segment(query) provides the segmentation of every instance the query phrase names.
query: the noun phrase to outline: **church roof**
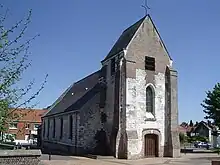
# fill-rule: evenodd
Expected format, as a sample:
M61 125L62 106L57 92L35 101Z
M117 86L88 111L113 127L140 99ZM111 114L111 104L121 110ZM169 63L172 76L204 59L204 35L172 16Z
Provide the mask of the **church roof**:
M140 26L147 16L145 16L138 21L125 30L123 32L112 48L106 57L103 61L105 61L105 60L110 58L121 51L127 47L133 37Z
M64 96L53 106L50 108L48 112L44 117L46 116L50 116L56 114L62 113L68 111L75 110L85 104L97 91L97 86L100 73L100 69L99 71L95 72L79 81L73 84L68 90L64 92Z
M66 109L65 108L65 112L74 111L74 110L78 110L88 101L98 93L100 92L100 83L98 83L86 93L80 98Z

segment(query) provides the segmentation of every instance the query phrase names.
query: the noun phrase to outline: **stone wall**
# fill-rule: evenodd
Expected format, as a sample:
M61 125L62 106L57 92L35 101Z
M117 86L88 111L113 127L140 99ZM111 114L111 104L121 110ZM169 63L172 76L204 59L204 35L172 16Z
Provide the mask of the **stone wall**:
M97 131L101 129L101 121L99 105L100 95L99 93L96 95L90 100L86 103L80 111L80 117L79 134L78 143L79 147L84 149L85 152L92 153L94 150L96 146L96 140L94 139L97 132Z
M159 156L163 156L164 143L165 137L164 138L165 126L165 75L166 67L171 65L172 61L169 56L163 43L151 19L148 16L144 21L127 47L125 57L127 62L126 85L126 113L127 121L126 127L128 138L128 158L137 158L144 157L144 135L147 133L153 133L159 136ZM149 85L154 91L154 112L152 113L146 112L146 89ZM145 70L145 56L155 57L155 71Z
M104 63L106 64L102 64L107 66L107 70L106 81L107 85L106 98L106 102L104 110L104 114L105 112L107 116L107 122L103 125L105 130L106 130L108 137L110 143L110 138L111 134L114 115L114 96L115 92L114 87L115 83L115 79L114 75L111 75L111 59L109 59L109 60Z
M169 111L170 121L170 128L169 132L171 133L170 140L171 141L169 146L169 150L171 154L167 156L176 157L180 157L180 145L179 138L178 121L178 98L177 77L178 79L177 71L176 71L171 68L169 68L170 89L170 107Z
M128 141L126 129L126 61L123 57L120 61L120 69L121 71L120 76L120 80L119 97L119 114L118 119L119 117L119 123L117 136L116 141L116 151L115 155L117 158L126 159L128 158L128 150L127 145Z
M46 122L46 130L45 137L41 136L43 137L43 141L42 143L44 148L46 152L56 150L64 153L68 152L72 154L79 154L92 153L96 145L96 142L94 138L97 131L100 130L101 126L100 119L99 103L100 95L96 94L93 98L86 103L77 113L73 111L74 112L65 113L58 115L52 116L54 117L44 118ZM71 115L73 117L72 130L73 136L72 134L72 139L70 139L70 128L69 121ZM61 120L61 116L63 119L63 135L61 138ZM53 137L53 123L55 117L55 137ZM47 129L48 125L48 120L50 120L50 129ZM47 134L49 130L49 136L48 138Z
M48 118L44 118L44 119L46 123L45 132L45 136L42 135L42 139L44 140L57 142L70 143L75 144L74 138L70 139L70 134L69 136L70 131L69 118L71 115L73 118L73 123L72 130L73 134L72 138L73 137L75 136L75 132L76 124L75 126L76 120L79 120L78 114L76 112L72 112L70 113L62 114L53 116ZM63 134L61 137L61 117L63 120ZM49 126L49 130L48 127L48 122L50 123ZM54 134L54 128L55 130L55 137ZM55 122L55 128L54 125L54 120ZM49 132L49 137L48 134L48 130Z
M38 165L40 161L41 151L39 150L1 150L0 153L0 164L7 165Z
M107 85L106 98L106 102L104 110L103 109L104 112L107 116L107 120L104 124L103 122L103 127L107 134L108 142L111 146L110 146L112 151L113 151L114 156L115 156L117 148L116 145L116 138L118 133L119 111L119 103L120 105L119 96L120 76L120 70L117 71L118 68L119 70L119 63L124 54L124 52L117 54L112 58L115 58L116 65L115 63L116 73L112 75L111 74L111 58L106 61L103 63L103 67L105 64L107 67L107 72L106 79Z
M144 142L144 130L152 130L152 131L156 130L160 140L159 142L160 148L159 154L161 157L163 153L164 139L164 129L165 95L165 76L161 73L155 76L155 85L150 84L146 84L145 77L146 74L144 70L138 70L137 68L136 75L136 79L127 78L127 105L126 109L127 115L127 123L126 127L128 135L128 154L131 157L143 157L144 155L143 140ZM151 85L155 92L155 112L154 116L150 113L146 113L146 89L148 85Z

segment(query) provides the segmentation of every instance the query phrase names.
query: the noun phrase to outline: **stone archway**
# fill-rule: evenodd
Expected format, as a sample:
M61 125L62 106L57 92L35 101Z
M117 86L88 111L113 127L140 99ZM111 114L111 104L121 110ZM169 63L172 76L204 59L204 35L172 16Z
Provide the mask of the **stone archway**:
M163 155L163 146L161 146L161 132L157 129L144 129L142 133L142 147L141 154L143 158L146 157L162 157ZM154 146L153 150L151 154L146 152L149 148L147 147L152 147ZM151 146L148 145L150 144Z
M159 144L158 143L158 135L154 134L146 134L145 137L144 153L145 157L158 157L159 154L158 153Z

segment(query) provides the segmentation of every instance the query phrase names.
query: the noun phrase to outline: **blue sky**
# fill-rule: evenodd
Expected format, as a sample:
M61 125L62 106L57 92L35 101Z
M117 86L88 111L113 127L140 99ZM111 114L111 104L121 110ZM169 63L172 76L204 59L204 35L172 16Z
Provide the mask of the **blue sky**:
M109 1L95 0L91 1L85 0L64 0L60 1L56 0L41 0L33 1L21 0L17 1L13 0L1 0L1 3L10 9L8 23L13 23L22 18L26 15L29 9L33 10L32 22L28 30L26 38L39 34L41 35L32 44L30 49L31 53L32 67L27 70L21 83L26 84L35 77L36 85L33 91L37 89L44 78L45 74L49 74L48 81L43 92L39 95L38 99L39 103L38 107L43 108L53 103L67 87L75 81L83 77L100 68L100 62L107 54L123 30L145 15L145 11L140 6L145 2L141 0L113 0ZM151 9L150 13L174 61L174 64L179 73L179 121L202 120L204 115L200 104L205 97L205 91L209 89L213 88L214 84L220 80L219 73L220 68L219 61L220 44L219 40L220 36L220 9L219 11L220 1L216 0L209 1L205 0L162 0L149 0L148 3Z

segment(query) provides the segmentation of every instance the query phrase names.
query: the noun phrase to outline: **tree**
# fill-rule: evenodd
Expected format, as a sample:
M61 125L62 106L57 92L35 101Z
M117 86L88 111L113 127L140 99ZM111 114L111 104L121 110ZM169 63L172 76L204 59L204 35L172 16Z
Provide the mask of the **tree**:
M0 132L5 130L12 119L14 120L20 118L19 114L12 113L21 108L31 108L37 105L32 102L36 97L43 89L46 82L47 74L43 82L40 86L38 90L32 93L33 87L35 84L33 80L29 82L26 86L19 85L22 79L24 72L29 68L31 64L29 58L30 53L29 48L32 41L39 35L35 35L34 37L27 39L24 37L31 21L32 10L30 10L26 18L21 19L13 25L9 26L7 21L9 17L8 16L8 9L5 9L3 5L0 5L0 66Z
M179 139L181 144L184 144L187 140L187 136L185 134L180 132L179 135Z
M188 125L188 123L186 122L182 122L180 125L180 126L185 127L189 126Z
M197 120L194 126L196 126L194 127L199 126L197 125L199 124Z
M194 125L193 123L191 119L189 125L191 127L195 126Z
M215 125L219 127L220 125L220 83L217 83L212 90L207 91L206 94L206 98L204 99L202 104L200 105L205 109L203 110L205 114L206 114L205 119L211 119L213 120Z

